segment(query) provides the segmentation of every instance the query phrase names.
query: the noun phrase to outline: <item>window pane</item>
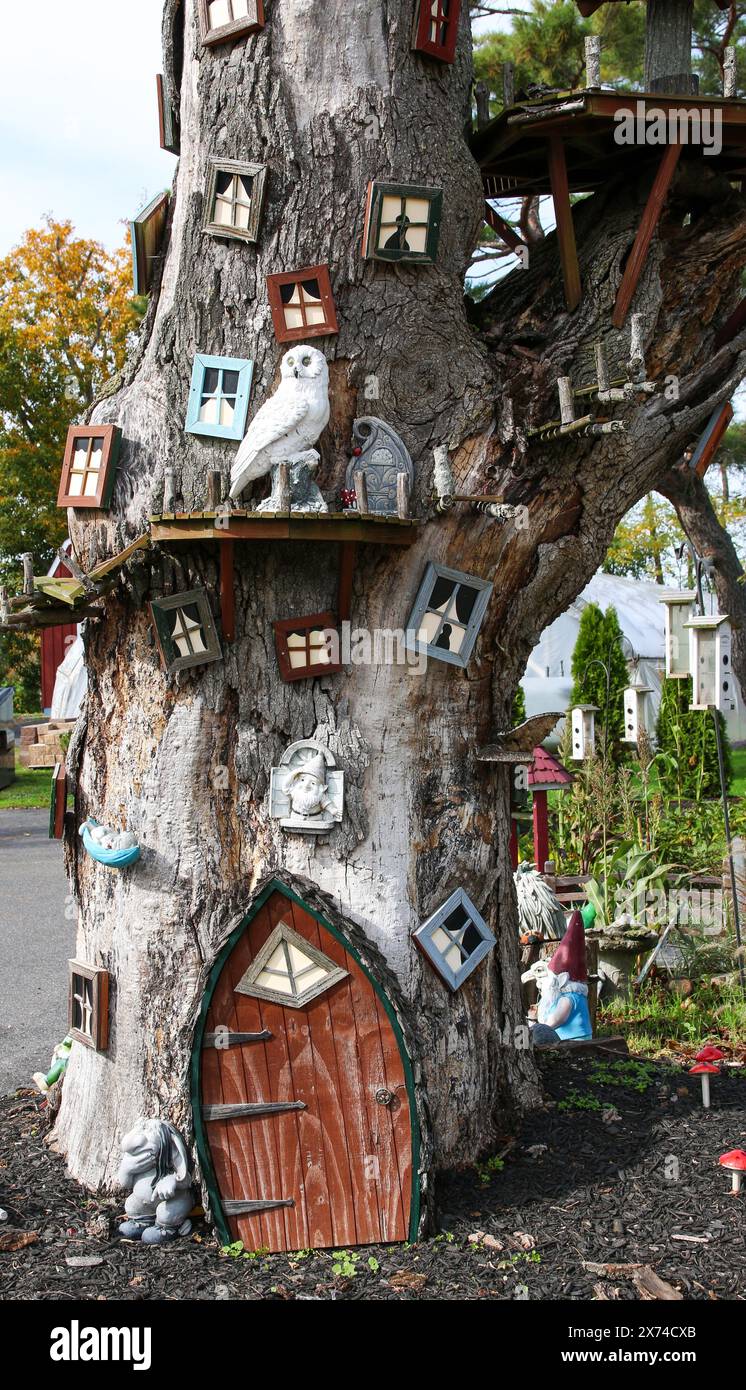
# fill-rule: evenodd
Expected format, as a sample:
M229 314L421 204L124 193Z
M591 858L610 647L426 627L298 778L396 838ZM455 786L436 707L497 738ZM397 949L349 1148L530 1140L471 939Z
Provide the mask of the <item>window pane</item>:
M199 414L199 420L204 423L215 424L218 422L218 400L214 397L203 399Z
M306 324L313 325L323 324L326 320L325 311L322 304L317 306L311 306L306 309Z
M318 281L314 279L303 282L300 288L303 302L308 303L309 301L320 302L321 296Z
M69 495L75 497L81 496L83 492L83 484L85 475L80 472L74 472L70 476L68 491Z
M286 308L284 315L285 323L287 328L298 328L304 326L304 321L301 309L291 308Z
M72 463L73 468L81 471L85 468L86 464L89 442L87 438L80 438L75 441Z
M218 170L216 174L216 191L218 195L230 196L232 192L233 179L233 175L224 170Z
M235 397L238 391L239 377L238 371L230 370L223 371L222 390L224 395Z
M91 452L88 467L93 470L97 470L100 468L102 459L102 443L95 444Z
M477 596L477 590L462 584L458 590L455 607L457 617L466 624L469 620L473 611Z
M85 482L83 495L87 497L95 497L97 492L98 484L98 475L94 472L90 472L85 475Z
M236 195L239 201L243 202L250 203L252 194L253 184L253 177L249 175L239 175L237 178L237 188Z
M444 621L441 633L434 644L437 648L454 652L459 652L463 643L466 633L466 629Z
M210 24L213 28L229 23L231 19L231 13L229 0L208 0L208 9ZM240 0L236 1L240 4Z
M213 216L214 222L222 226L231 226L233 223L233 206L230 200L218 197L216 200Z
M210 367L205 369L203 380L202 393L203 396L212 395L217 392L220 376L219 369Z
M251 7L255 0L232 0L233 17L236 18L248 16L251 12Z
M409 226L406 231L405 244L402 249L408 249L413 252L424 254L426 249L427 228L422 226L413 227Z
M224 426L231 426L233 422L235 409L235 398L222 397L220 405L220 424Z
M442 612L445 611L448 601L454 594L456 587L456 582L438 575L435 580L431 592L431 596L427 608Z
M237 229L244 230L248 230L250 211L250 207L248 204L238 203L235 208L233 224Z
M426 612L422 620L421 626L418 635L419 640L429 644L433 642L440 627L441 620L439 615L435 613Z
M410 222L420 224L427 224L430 212L430 203L427 199L415 197L407 197L405 200L405 212Z

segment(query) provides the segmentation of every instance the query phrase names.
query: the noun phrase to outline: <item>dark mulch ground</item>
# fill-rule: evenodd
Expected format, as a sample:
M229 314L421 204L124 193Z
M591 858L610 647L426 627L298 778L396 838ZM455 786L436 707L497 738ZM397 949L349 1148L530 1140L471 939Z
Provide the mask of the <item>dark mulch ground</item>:
M438 1183L439 1234L419 1246L367 1247L350 1253L343 1273L333 1273L339 1257L325 1251L298 1256L222 1256L208 1229L161 1249L146 1249L115 1237L118 1203L90 1198L65 1176L64 1163L43 1144L45 1128L37 1099L25 1094L0 1101L0 1204L9 1210L10 1222L0 1226L0 1244L22 1231L36 1233L32 1244L0 1254L0 1298L7 1299L441 1299L509 1299L554 1300L640 1297L630 1275L587 1269L586 1264L646 1264L690 1300L746 1299L746 1191L738 1201L729 1196L729 1176L717 1167L717 1157L727 1149L746 1146L746 1074L738 1072L713 1079L713 1109L704 1113L693 1081L679 1068L648 1065L653 1082L643 1093L625 1086L593 1083L597 1060L543 1057L541 1063L547 1101L545 1108L530 1115L504 1155L504 1167L447 1174ZM70 1266L66 1260L82 1257L98 1263ZM468 1239L480 1232L488 1237L488 1245Z

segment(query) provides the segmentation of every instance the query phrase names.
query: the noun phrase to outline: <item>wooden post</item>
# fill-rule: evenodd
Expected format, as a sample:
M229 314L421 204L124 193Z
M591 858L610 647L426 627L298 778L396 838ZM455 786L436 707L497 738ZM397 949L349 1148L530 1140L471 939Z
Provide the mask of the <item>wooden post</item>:
M581 297L581 283L570 200L564 146L561 136L551 135L548 141L548 157L550 182L553 199L564 285L566 303L569 310L573 311L579 304Z
M515 103L515 83L514 64L505 61L502 65L503 97L503 104L505 108L512 107Z
M482 80L475 85L475 96L477 119L477 129L482 130L489 124L490 120L489 91L487 86Z
M368 505L366 475L364 471L354 472L354 488L356 496L356 504L358 513L362 515L368 514Z
M10 614L10 607L8 590L5 585L0 585L0 622L5 622Z
M645 377L645 362L643 329L644 331L644 315L635 312L631 317L630 353L627 368L631 380L643 381Z
M692 94L691 61L693 16L693 0L648 0L646 11L646 29L644 79L644 91Z
M171 467L166 467L164 475L163 514L172 515L176 509L176 496L177 492L176 471Z
M526 249L526 243L510 224L485 200L484 215L485 220L488 224L505 243L512 250Z
M217 511L221 505L222 497L222 476L219 470L210 470L207 475L208 491L208 510L213 511Z
M723 74L723 96L730 99L735 99L737 94L737 81L736 48L732 46L727 46L724 51Z
M277 466L275 477L278 501L278 511L283 512L290 512L291 504L290 471L288 462L280 462Z
M609 388L609 382L608 369L604 347L601 341L597 341L594 345L594 350L597 380L597 387L599 392L606 392Z
M410 513L409 508L409 478L407 473L400 471L397 475L397 514L399 518L404 520L409 518Z
M571 378L566 376L558 378L557 385L559 400L561 420L563 424L573 423L575 417L574 408L574 399Z
M601 38L596 35L585 37L586 83L586 88L597 88L601 85L600 78Z
M660 217L682 149L681 143L673 143L666 148L648 198L617 294L612 320L613 326L619 329L623 326L637 287L647 256L651 241Z
M23 567L23 591L24 595L32 596L34 591L33 557L32 552L24 552L21 556Z
M352 587L356 558L356 543L352 541L342 541L340 547L339 571L338 580L337 616L340 623L351 620Z
M234 584L234 543L232 539L227 539L220 542L219 546L220 558L220 596L222 628L224 640L228 643L232 643L235 639L235 607Z
M534 859L538 871L542 873L549 856L548 819L547 791L543 790L533 792L533 837Z
M586 941L586 960L588 979L588 1005L592 1037L596 1036L597 1027L596 1023L598 1002L598 965L599 947L597 939L592 941Z

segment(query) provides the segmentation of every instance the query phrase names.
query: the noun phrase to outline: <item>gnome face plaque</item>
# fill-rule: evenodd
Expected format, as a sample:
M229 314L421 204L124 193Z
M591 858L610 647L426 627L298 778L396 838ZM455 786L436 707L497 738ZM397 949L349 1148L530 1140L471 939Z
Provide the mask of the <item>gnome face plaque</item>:
M270 793L270 815L279 819L283 830L303 834L326 834L343 819L344 773L336 767L334 758L330 751L311 741L304 740L293 743L284 753L279 766L271 770Z

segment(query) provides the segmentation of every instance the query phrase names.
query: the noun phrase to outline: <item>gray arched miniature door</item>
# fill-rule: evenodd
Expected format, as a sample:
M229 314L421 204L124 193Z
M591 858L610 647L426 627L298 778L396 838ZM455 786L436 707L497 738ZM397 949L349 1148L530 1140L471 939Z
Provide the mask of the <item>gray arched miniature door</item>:
M398 1241L412 1238L417 1228L417 1135L410 1065L390 1001L339 930L309 909L280 882L266 890L225 946L211 974L195 1044L193 1079L195 1126L202 1165L208 1179L217 1223L225 1240L242 1240L246 1248L276 1251Z

